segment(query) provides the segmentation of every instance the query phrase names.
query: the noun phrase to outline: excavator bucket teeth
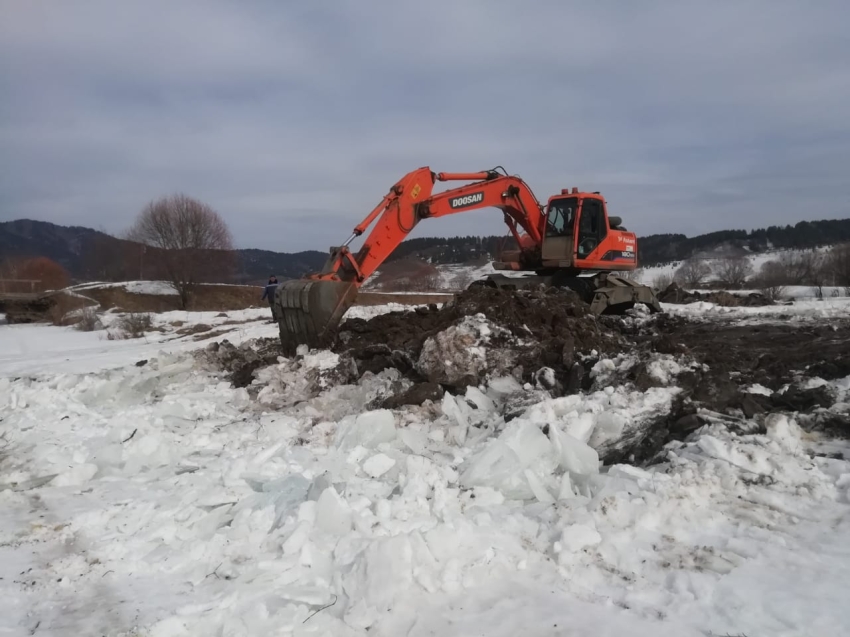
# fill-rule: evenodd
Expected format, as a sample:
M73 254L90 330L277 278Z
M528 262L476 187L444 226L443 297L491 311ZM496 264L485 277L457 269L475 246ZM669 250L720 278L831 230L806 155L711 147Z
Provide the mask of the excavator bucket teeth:
M298 346L303 344L311 348L323 348L331 345L336 337L337 329L345 313L354 302L358 291L357 286L349 282L310 280L292 280L279 285L275 295L276 315L279 324L281 345L286 355L293 355Z

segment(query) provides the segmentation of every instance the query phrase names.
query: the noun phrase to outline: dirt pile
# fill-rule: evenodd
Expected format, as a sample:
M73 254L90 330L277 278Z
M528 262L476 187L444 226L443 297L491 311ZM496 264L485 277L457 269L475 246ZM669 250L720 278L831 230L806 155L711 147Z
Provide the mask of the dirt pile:
M659 302L675 304L684 304L704 301L725 307L752 306L750 307L773 305L773 301L761 293L754 292L745 294L734 294L724 291L717 291L704 293L682 289L678 284L674 283L658 294Z
M701 365L677 375L675 382L682 390L671 411L629 441L620 441L617 452L606 457L606 462L651 463L658 459L663 446L670 441L682 439L711 420L722 419L727 426L760 431L767 414L779 412L793 414L802 428L846 438L850 436L850 416L843 409L833 409L839 397L825 386L809 386L806 380L817 377L827 381L840 379L850 375L850 322L845 320L818 324L765 323L753 325L740 325L730 321L696 322L668 315L658 315L641 328L655 333L638 351L663 351L684 355ZM656 384L640 362L622 380L644 390ZM758 391L751 390L754 385L762 385Z
M217 369L225 371L235 387L246 387L252 383L255 370L277 363L278 358L281 354L279 339L269 338L263 338L236 346L226 340L211 343L197 354L203 361Z
M46 322L50 320L51 311L56 303L55 298L48 296L42 296L33 298L7 299L2 302L0 308L6 315L6 319L9 324L42 322Z
M594 317L586 304L573 291L554 288L514 291L473 285L439 310L435 305L410 311L380 315L370 320L350 319L341 326L334 351L352 358L361 374L368 371L376 373L389 367L396 368L414 381L435 383L447 389L461 390L489 373L510 373L520 381L535 383L535 373L544 367L553 369L554 383L562 392L577 389L584 371L575 369L580 356L592 352L619 351L628 345L623 335L608 322Z

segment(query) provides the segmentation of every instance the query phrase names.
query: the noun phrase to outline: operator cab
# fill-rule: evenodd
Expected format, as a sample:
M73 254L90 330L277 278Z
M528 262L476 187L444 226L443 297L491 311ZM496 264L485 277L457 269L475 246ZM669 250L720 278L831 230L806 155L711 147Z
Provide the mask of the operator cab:
M572 265L574 253L577 259L587 259L604 239L607 234L607 227L602 198L578 193L574 187L572 193L566 190L562 191L562 196L550 199L546 212L546 226L542 250L542 260L552 262L557 261L560 267Z

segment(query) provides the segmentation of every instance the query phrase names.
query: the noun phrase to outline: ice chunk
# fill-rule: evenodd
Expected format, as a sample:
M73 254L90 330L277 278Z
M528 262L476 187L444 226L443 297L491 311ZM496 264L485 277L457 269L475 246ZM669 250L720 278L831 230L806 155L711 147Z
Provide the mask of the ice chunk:
M289 555L297 554L308 541L310 532L312 529L312 524L308 522L300 522L295 529L283 543L282 547L284 554Z
M645 470L629 465L620 464L611 466L608 472L609 476L635 481L652 479L652 474Z
M234 515L245 509L261 510L269 506L274 506L275 512L275 520L272 529L280 528L287 517L296 513L300 504L306 500L311 484L303 475L294 474L263 483L261 491L242 500L234 506L233 511Z
M426 455L428 451L428 445L429 435L424 432L408 428L402 428L398 430L398 436L402 443L408 447L412 452L418 455ZM438 430L442 434L442 430ZM431 434L436 433L431 431Z
M360 445L367 448L374 448L384 442L390 442L396 438L395 417L389 409L380 409L365 412L354 417L346 417L340 424L336 438L336 444L338 448L345 449Z
M308 500L316 501L324 491L326 489L331 486L331 481L325 473L314 478L309 488L307 495Z
M507 497L522 499L533 497L533 494L523 474L523 468L517 454L507 445L502 441L497 439L488 443L483 450L474 456L467 462L465 470L460 474L460 483L465 487L480 486L490 486L502 491Z
M73 466L68 470L57 475L52 481L52 486L74 486L84 484L93 478L96 474L98 470L98 466L91 463L86 463Z
M491 379L488 383L488 393L491 394L501 395L502 397L520 392L523 390L522 386L513 376L504 376Z
M589 546L594 546L600 543L602 539L598 531L590 526L583 524L574 524L567 527L562 531L560 542L562 551L573 553Z
M696 446L704 453L709 456L726 462L757 474L770 475L774 472L774 468L770 462L766 451L759 449L748 449L742 445L729 441L724 441L710 435L704 434L696 442Z
M378 478L379 477L388 471L396 464L395 460L384 454L378 453L364 462L362 466L364 472L374 478Z
M538 496L528 479L524 470L534 465L535 470L546 472L548 463L554 469L555 463L551 445L539 428L530 422L518 420L511 423L497 439L491 440L477 453L467 460L459 479L460 484L467 487L478 486L488 486L500 490L508 498L529 499Z
M760 384L754 384L744 389L744 391L748 393L770 396L773 394L772 390Z
M515 426L506 428L499 438L516 452L523 466L528 466L539 458L551 453L551 448L544 433L533 423L521 421Z
M469 379L476 379L486 368L486 351L481 343L486 334L476 333L478 325L474 322L473 317L465 317L462 321L430 337L424 342L416 367L419 372L433 382L454 385Z
M493 400L476 387L471 385L467 387L465 396L467 400L475 404L478 409L485 411L495 411L496 409L495 404Z
M189 635L188 629L185 621L178 617L169 617L159 621L150 628L150 637L181 637L185 635Z
M596 423L588 443L592 448L597 449L603 445L620 439L627 421L622 415L611 412L601 412L596 418Z
M587 475L598 473L599 469L599 459L597 451L576 438L560 430L557 425L551 424L549 428L549 437L558 457L561 468L574 474Z
M801 432L800 428L793 419L781 414L772 413L767 416L765 423L767 436L778 443L784 449L791 452L798 451L801 447Z
M525 469L524 474L528 483L529 487L534 495L540 502L549 503L553 503L555 500L553 496L548 492L540 479L529 469Z
M332 535L342 536L350 531L352 527L352 513L350 508L333 487L328 487L322 494L317 502L316 519L315 523L316 528Z
M571 499L575 497L575 493L573 489L572 483L569 472L567 472L562 475L560 486L560 489L558 497L559 500L566 500Z

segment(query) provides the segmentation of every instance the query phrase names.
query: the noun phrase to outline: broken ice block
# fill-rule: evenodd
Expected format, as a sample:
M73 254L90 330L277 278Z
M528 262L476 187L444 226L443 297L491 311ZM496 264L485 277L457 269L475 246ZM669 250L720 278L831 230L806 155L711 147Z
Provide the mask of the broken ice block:
M336 438L336 446L341 449L347 449L359 445L368 448L374 448L384 442L390 442L396 438L395 418L392 412L386 409L368 411L353 417L347 417L340 422Z
M556 424L551 424L549 428L549 437L558 457L561 468L574 474L585 475L599 473L599 458L596 450L574 437L561 431Z

